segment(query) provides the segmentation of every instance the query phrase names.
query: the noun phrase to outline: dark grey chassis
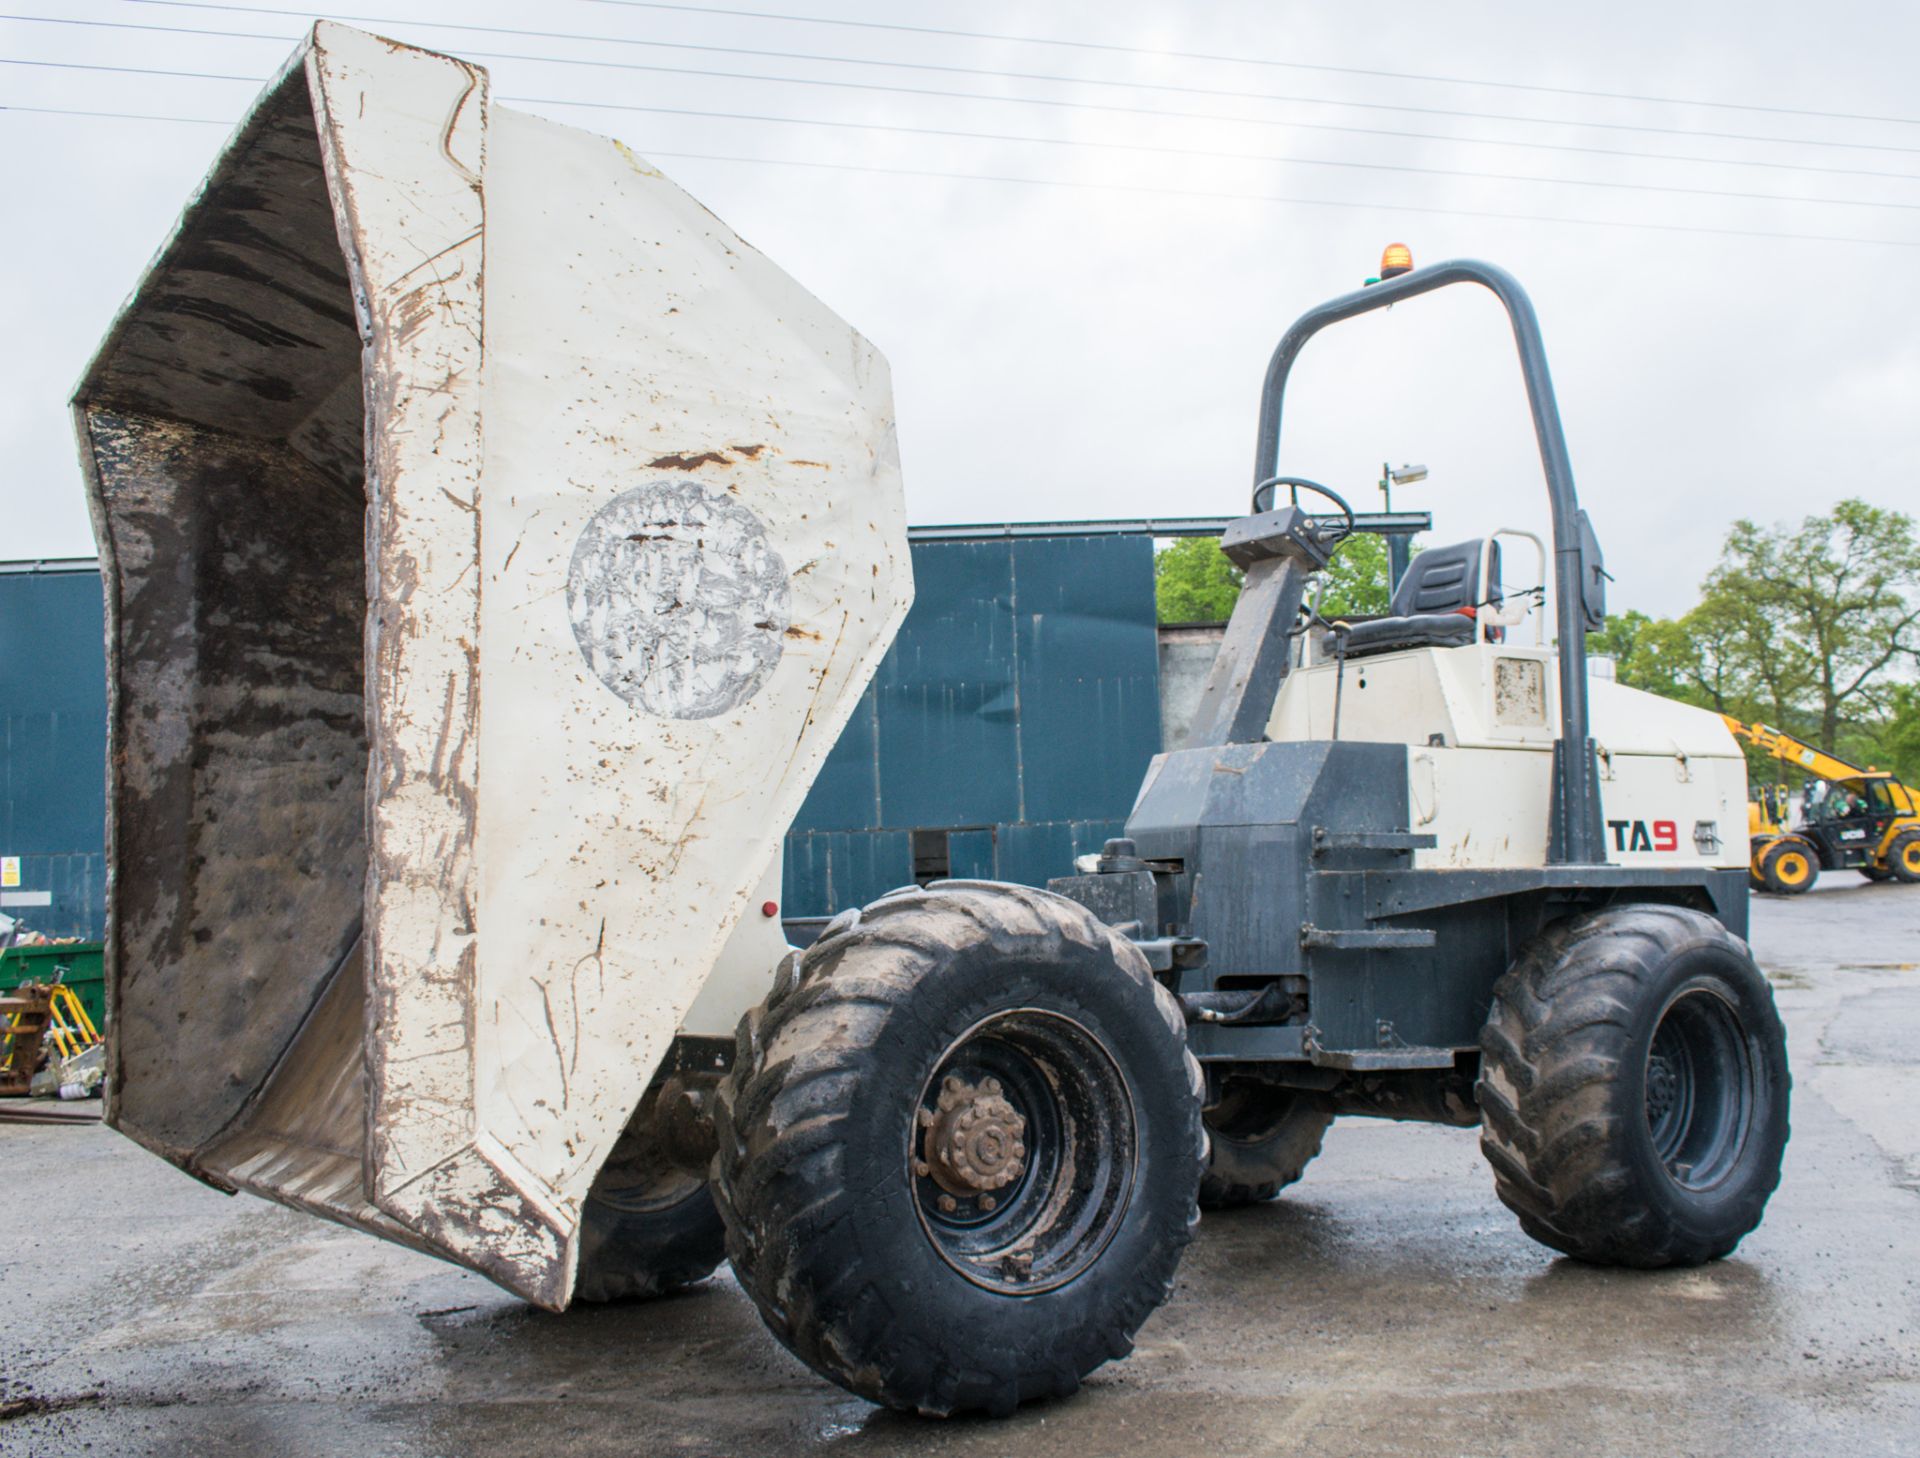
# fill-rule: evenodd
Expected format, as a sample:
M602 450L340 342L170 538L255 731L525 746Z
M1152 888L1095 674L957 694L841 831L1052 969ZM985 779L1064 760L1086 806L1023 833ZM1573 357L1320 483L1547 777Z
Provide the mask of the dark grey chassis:
M1050 886L1132 935L1187 1008L1190 1046L1215 1084L1228 1073L1257 1071L1266 1082L1332 1093L1347 1111L1471 1124L1478 1121L1471 1092L1493 984L1548 921L1622 901L1661 901L1701 909L1744 937L1748 900L1745 869L1670 871L1588 865L1486 870L1414 870L1410 853L1433 840L1407 831L1406 746L1350 742L1236 744L1185 750L1168 755L1127 824L1129 841L1094 874L1055 879Z

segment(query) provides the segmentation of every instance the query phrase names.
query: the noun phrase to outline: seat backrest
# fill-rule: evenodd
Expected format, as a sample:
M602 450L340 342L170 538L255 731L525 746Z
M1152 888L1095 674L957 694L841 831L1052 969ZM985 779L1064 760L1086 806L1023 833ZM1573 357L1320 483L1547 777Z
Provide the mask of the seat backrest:
M1447 613L1500 600L1499 544L1495 541L1489 563L1490 590L1484 596L1480 589L1481 564L1486 545L1485 539L1475 539L1462 543L1425 549L1414 556L1391 597L1390 614L1394 616Z

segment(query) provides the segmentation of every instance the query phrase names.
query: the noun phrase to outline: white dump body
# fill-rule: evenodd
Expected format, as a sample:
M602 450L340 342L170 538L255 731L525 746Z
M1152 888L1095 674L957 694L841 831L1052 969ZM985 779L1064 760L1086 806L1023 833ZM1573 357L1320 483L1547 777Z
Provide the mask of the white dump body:
M323 22L244 121L112 329L74 400L107 586L111 673L110 1122L187 1169L444 1255L551 1309L570 1299L580 1202L737 927L734 962L780 944L762 909L784 832L903 617L912 596L888 371L874 347L673 183L618 143L493 105L483 69ZM737 968L699 1018L715 1032L758 994Z

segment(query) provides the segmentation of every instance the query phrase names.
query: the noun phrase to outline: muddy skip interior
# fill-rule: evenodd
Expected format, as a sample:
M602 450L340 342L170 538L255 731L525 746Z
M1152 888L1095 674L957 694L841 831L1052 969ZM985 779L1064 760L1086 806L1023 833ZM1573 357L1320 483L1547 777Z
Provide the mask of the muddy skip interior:
M362 693L367 600L361 342L303 70L290 71L197 197L103 347L75 402L110 570L111 750L118 774L109 825L122 869L111 891L116 928L109 975L122 1052L112 1080L123 1128L162 1152L189 1155L206 1174L209 1143L253 1116L269 1074L337 973L354 983L366 860L367 737ZM188 1019L196 1029L194 1056L174 1056Z

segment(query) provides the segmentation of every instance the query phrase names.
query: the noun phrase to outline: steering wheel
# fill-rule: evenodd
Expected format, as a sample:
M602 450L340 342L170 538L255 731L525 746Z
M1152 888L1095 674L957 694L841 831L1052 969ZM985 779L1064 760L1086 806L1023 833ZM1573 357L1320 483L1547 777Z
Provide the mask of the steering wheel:
M1343 540L1355 531L1355 515L1347 501L1332 489L1311 480L1286 476L1276 476L1261 482L1254 490L1252 502L1253 510L1256 514L1272 509L1277 488L1289 487L1293 504L1297 505L1298 491L1304 489L1316 494L1335 505L1339 510L1342 520L1333 540Z

